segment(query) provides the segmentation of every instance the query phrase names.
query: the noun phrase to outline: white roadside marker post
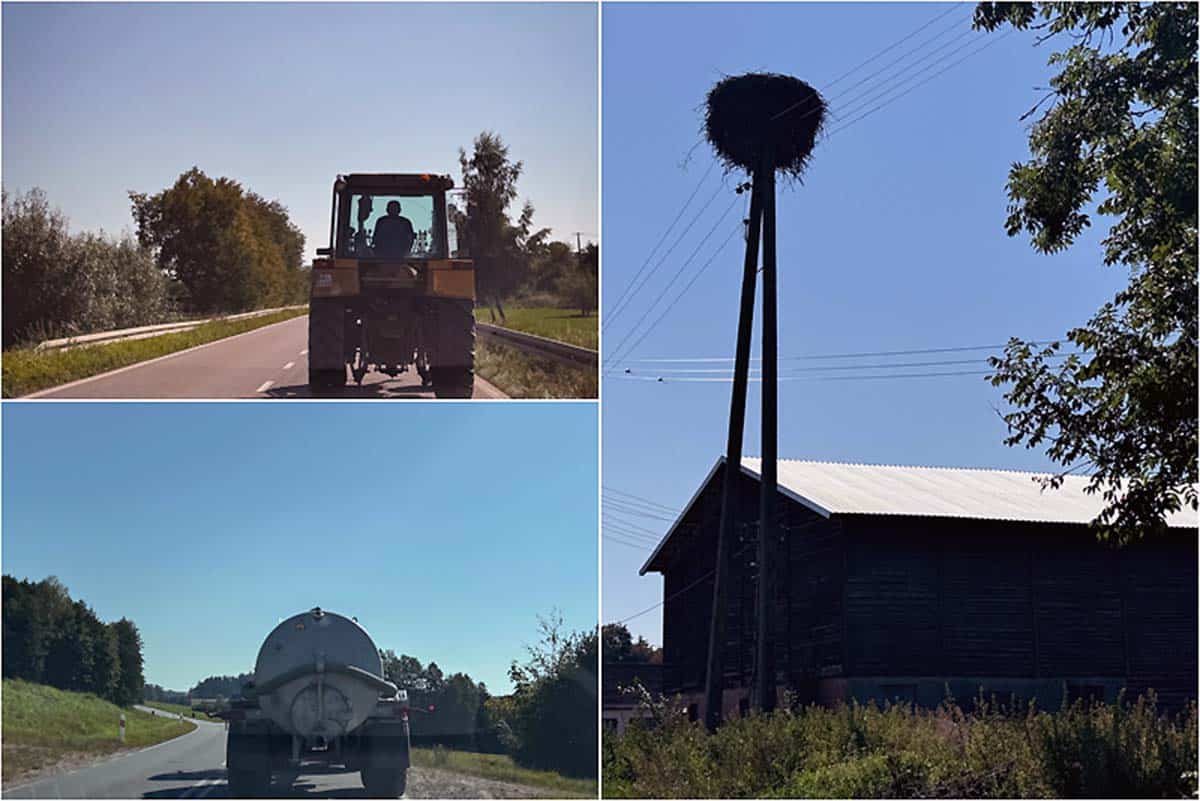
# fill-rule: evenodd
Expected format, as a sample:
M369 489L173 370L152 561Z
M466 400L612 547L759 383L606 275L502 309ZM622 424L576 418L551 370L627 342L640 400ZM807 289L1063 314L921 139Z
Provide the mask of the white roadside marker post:
M120 742L124 743L126 738L126 717L124 713L121 713L119 721L119 738Z

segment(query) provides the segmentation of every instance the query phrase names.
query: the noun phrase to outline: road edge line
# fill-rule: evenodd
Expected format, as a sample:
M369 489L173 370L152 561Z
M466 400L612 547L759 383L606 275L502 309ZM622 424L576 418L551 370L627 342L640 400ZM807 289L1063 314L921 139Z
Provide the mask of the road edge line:
M238 338L250 335L281 325L292 322L307 315L300 315L292 318L212 341L143 361L135 363L109 371L45 389L29 394L10 399L11 400L27 400L43 398L47 394L63 390L122 373L180 356L215 345L228 342ZM202 400L201 398L179 400ZM60 399L64 400L80 400L78 399ZM98 400L113 400L111 399L94 399Z

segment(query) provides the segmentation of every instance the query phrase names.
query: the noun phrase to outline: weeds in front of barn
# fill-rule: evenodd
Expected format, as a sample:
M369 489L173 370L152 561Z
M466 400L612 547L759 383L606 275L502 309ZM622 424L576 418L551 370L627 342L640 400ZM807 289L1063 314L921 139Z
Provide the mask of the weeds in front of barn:
M1152 693L1131 703L1101 704L1079 701L1052 714L1029 706L1015 708L980 697L969 712L949 700L931 711L904 704L883 706L849 704L836 709L809 707L729 720L712 735L671 702L645 702L649 721L632 725L622 737L606 732L603 744L603 793L605 797L692 798L813 798L1194 797L1197 790L1197 710L1194 702L1176 715L1162 714Z

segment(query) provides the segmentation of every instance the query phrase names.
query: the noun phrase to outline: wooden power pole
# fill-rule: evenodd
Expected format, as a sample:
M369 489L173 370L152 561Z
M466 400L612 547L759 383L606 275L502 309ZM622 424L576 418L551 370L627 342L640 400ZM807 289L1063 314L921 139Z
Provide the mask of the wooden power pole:
M707 136L727 166L745 169L751 174L751 203L741 290L739 318L717 542L705 684L705 724L712 731L720 724L723 710L726 599L733 542L739 526L739 485L759 245L761 237L763 285L761 467L757 571L755 665L752 700L755 709L768 713L775 708L777 692L774 638L774 551L778 537L776 521L777 481L777 300L775 178L777 170L799 176L809 158L824 118L825 102L812 86L792 77L770 74L751 74L723 79L708 93Z

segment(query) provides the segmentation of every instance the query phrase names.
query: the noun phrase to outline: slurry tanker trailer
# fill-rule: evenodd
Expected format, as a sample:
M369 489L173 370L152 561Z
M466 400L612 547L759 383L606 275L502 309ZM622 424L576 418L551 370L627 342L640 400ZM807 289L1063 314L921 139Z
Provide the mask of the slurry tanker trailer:
M229 787L232 797L267 797L273 773L298 774L304 764L320 763L327 769L359 772L370 797L397 798L404 793L410 758L410 740L407 693L384 678L380 653L370 635L353 619L315 608L284 620L267 636L258 653L253 680L244 686L242 697L231 702L223 715L229 722L227 765Z

